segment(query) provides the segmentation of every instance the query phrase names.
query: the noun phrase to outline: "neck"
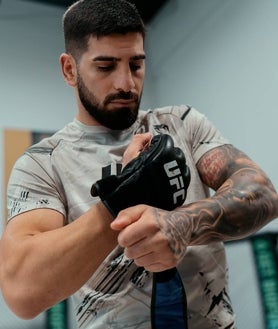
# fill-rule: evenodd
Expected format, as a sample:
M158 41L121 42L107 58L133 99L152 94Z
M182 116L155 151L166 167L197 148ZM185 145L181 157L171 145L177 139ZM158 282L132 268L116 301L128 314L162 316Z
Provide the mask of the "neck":
M98 121L96 121L86 110L85 112L87 113L84 113L80 111L79 110L76 116L76 119L82 123L82 124L90 126L101 126Z

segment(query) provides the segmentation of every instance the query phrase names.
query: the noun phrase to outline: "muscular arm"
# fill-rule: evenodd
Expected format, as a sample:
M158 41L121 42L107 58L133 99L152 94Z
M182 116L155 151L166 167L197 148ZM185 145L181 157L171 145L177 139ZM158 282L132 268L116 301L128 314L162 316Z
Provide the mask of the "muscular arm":
M198 201L187 206L178 209L172 212L166 212L159 210L155 210L159 225L172 243L171 248L175 253L176 257L180 259L185 251L184 245L197 245L206 244L215 241L223 241L239 239L254 233L273 219L278 216L278 196L273 186L268 178L260 168L244 154L230 145L226 145L214 149L206 153L199 161L197 165L202 181L208 186L216 191L212 197Z
M8 223L0 243L0 285L5 299L10 308L21 318L31 318L74 293L85 284L105 258L117 244L118 232L112 230L110 226L113 217L101 202L95 205L75 221L65 226L65 220L62 214L50 209L38 209L29 211L16 216ZM149 133L135 136L131 143L137 152L125 152L123 159L123 164L127 163L140 152L150 140L151 136Z
M66 298L79 289L90 277L106 256L117 245L117 234L111 230L109 226L112 219L110 214L100 202L91 208L90 210L70 224L63 226L64 219L61 214L53 210L43 209L33 210L17 216L9 222L0 243L0 282L3 295L8 305L21 318L31 318L60 301Z
M132 258L138 266L142 266L151 271L162 271L177 265L186 253L187 246L207 244L217 241L225 241L239 239L252 234L278 216L278 196L272 184L264 172L249 158L242 152L230 145L225 145L211 150L204 154L197 164L197 168L202 181L216 192L212 196L178 208L172 211L168 211L143 205L128 208L120 212L117 217L111 224L112 229L120 231L118 238L119 244L124 247L127 257Z

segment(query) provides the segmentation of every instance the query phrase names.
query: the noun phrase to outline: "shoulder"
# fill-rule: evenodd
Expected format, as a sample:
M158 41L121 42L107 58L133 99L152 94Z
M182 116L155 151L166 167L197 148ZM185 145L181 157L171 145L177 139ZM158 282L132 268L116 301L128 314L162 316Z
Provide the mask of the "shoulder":
M152 109L145 111L145 116L141 115L141 127L144 127L145 131L149 130L155 133L168 133L177 139L175 140L186 142L189 152L191 152L194 158L195 164L204 153L211 149L225 144L229 144L229 142L216 127L207 117L204 113L202 113L192 106L186 105L181 105L177 106L173 106L168 106Z
M22 156L36 157L41 158L49 155L51 156L53 152L60 144L67 143L74 143L75 141L80 139L82 135L82 130L81 132L73 121L61 129L49 135L34 143L26 150Z
M160 107L145 110L145 111L140 110L140 116L142 117L147 115L147 116L151 117L151 116L159 118L167 117L171 117L184 122L188 121L197 120L195 121L206 119L205 115L192 106L183 104L181 105L175 105Z
M145 111L140 111L139 116L139 125L148 126L152 126L160 132L167 132L171 132L172 128L173 128L175 132L178 127L183 127L188 135L194 136L196 131L203 127L208 127L210 123L204 114L200 112L195 108L189 105L172 105L174 106L157 107L159 108L149 109Z

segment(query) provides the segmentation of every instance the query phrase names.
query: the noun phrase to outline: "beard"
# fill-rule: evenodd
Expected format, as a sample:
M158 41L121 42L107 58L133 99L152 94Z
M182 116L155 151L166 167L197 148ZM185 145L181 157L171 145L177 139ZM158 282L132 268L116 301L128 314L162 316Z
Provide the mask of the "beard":
M141 97L134 93L121 91L121 92L114 94L110 94L106 96L104 100L102 106L94 94L85 86L84 82L78 73L77 81L77 85L79 97L82 104L88 113L97 121L102 125L109 128L113 130L123 130L128 128L137 120L138 114ZM115 108L110 111L107 107L110 102L118 99L133 100L133 104L125 107Z

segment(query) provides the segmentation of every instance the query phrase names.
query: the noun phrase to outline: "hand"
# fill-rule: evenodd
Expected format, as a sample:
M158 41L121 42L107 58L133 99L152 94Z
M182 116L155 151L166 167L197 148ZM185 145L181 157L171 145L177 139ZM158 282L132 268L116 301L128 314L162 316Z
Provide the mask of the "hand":
M173 226L173 221L176 211L171 212L144 205L133 206L120 212L116 218L111 224L112 229L120 232L118 236L118 244L125 248L125 254L128 258L133 259L137 266L141 266L152 272L160 272L175 267L181 260L185 253L190 234L188 233L182 234L176 226L174 230L168 228Z
M123 154L123 159L122 163L123 169L126 165L126 164L138 156L141 152L149 147L152 137L151 133L147 132L148 133L138 134L134 135L130 144Z

